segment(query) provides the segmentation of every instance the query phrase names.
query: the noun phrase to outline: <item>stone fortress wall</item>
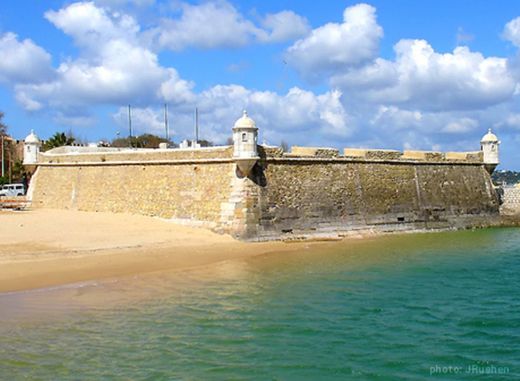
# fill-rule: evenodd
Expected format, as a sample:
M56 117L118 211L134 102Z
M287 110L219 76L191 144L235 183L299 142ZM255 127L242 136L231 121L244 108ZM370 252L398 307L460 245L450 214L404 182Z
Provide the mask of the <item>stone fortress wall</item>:
M502 193L501 198L502 204L500 208L501 213L505 215L520 215L520 186L506 186L501 188Z
M278 148L258 146L258 159L246 177L240 173L233 155L233 146L202 149L125 150L73 148L58 149L40 155L37 172L33 178L30 191L34 207L63 208L90 211L126 212L157 216L191 224L208 226L218 232L229 233L241 239L266 239L293 238L309 235L340 235L356 229L405 230L464 227L486 225L498 216L499 204L490 176L483 163L482 152L458 153L441 153L437 152L346 149L342 152L329 148L295 147L288 154Z
M60 148L41 154L37 172L32 180L29 192L33 207L60 208L90 211L125 212L177 219L178 221L215 228L220 221L221 204L228 200L231 189L231 179L235 164L231 161L232 147L225 147L191 150L140 150L123 149L119 150L101 149L101 152L84 147L74 147L73 152L64 148Z
M447 154L436 152L345 149L342 156L336 149L294 147L290 154L266 153L250 176L258 191L252 195L257 206L249 213L255 215L256 226L249 226L248 237L298 236L307 234L322 235L340 234L359 229L371 229L388 231L445 228L457 228L486 225L498 215L499 202L489 174L484 167L481 152Z

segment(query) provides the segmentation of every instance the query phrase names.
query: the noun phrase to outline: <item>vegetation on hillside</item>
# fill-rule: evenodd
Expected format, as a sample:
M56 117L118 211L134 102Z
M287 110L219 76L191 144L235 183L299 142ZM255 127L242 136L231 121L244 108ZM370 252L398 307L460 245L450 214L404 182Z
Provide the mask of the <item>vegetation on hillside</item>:
M505 170L498 170L500 171L495 171L492 175L493 182L496 184L503 185L501 184L508 185L512 185L520 182L520 172Z
M199 140L198 143L199 143L201 147L213 147L214 145L214 143L210 141L203 139L201 140Z
M124 147L145 148L158 148L160 143L167 143L171 147L175 147L175 143L170 140L160 137L156 135L146 133L138 136L133 136L130 138L127 137L114 139L111 143L111 146L116 147Z

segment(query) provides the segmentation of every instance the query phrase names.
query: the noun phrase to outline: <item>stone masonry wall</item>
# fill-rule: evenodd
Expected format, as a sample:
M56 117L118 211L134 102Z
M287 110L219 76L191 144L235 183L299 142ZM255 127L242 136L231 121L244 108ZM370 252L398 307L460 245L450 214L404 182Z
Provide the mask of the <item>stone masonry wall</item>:
M515 215L520 214L520 187L503 187L502 190L503 191L502 198L501 213L508 215Z
M330 233L358 229L407 230L416 229L461 227L485 224L489 217L498 215L498 200L489 175L481 164L467 165L423 163L357 162L271 160L267 158L255 170L252 180L260 189L256 212L258 223L256 234L260 236L294 235L310 233Z
M234 168L234 163L227 163L216 163L172 165L129 165L111 166L107 165L87 166L83 165L69 166L40 166L36 175L33 194L33 207L59 208L92 211L124 212L180 219L195 222L203 222L212 228L220 223L221 203L228 201L231 190L230 175Z

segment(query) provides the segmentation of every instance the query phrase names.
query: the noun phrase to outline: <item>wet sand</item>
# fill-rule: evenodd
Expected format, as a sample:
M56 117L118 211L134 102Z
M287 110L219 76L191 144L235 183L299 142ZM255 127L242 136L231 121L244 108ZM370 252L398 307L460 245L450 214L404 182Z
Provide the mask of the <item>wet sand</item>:
M247 243L237 241L229 236L216 234L206 229L181 226L166 220L136 215L40 209L28 211L0 211L0 292L26 290L91 280L97 280L165 270L179 270L221 262L227 260L246 258L265 253L297 250L308 243L288 244L281 242Z

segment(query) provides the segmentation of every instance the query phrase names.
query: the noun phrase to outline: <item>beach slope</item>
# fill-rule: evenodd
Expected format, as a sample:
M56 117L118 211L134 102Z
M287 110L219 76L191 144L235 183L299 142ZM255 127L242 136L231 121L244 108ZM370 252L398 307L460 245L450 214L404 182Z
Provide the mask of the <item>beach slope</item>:
M0 292L24 290L97 279L102 279L163 270L182 269L245 257L271 251L294 249L280 242L262 243L246 243L237 241L229 236L216 234L206 229L183 226L157 218L126 214L99 213L64 210L37 209L29 211L0 212Z

